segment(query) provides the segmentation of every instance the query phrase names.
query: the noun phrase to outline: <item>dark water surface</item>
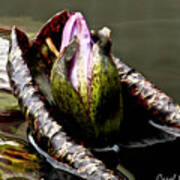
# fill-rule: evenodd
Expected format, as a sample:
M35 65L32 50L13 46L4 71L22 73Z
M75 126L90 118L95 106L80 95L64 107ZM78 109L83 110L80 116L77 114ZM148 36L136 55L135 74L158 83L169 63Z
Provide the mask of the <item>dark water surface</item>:
M113 53L125 62L144 74L148 79L152 81L162 90L174 98L176 102L180 102L180 32L180 0L154 0L148 1L144 0L134 1L127 0L123 1L117 0L61 0L25 0L5 0L7 1L0 0L0 26L11 25L16 25L31 33L37 32L44 22L57 12L67 8L71 11L81 11L87 20L90 28L93 29L97 29L106 26L110 27L112 31L113 49ZM148 179L149 175L152 175L150 179L155 179L156 175L162 174L166 177L171 177L174 173L180 176L180 168L178 169L174 164L174 162L178 162L180 159L176 153L180 150L180 145L177 141L173 143L167 143L163 145L154 146L147 150L146 148L139 150L135 149L124 152L123 156L125 157L124 163L126 167L130 169L130 172L137 173L137 179ZM158 155L158 160L154 160L152 159ZM143 131L140 127L138 131ZM153 164L152 166L148 165L151 163Z

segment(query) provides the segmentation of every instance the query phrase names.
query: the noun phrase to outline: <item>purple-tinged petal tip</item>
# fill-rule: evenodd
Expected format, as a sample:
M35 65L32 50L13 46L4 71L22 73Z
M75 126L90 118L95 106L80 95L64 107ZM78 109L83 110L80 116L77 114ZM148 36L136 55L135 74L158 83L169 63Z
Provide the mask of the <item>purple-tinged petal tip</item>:
M72 13L69 18L65 25L63 32L62 39L61 47L60 50L60 54L64 49L65 47L69 45L70 41L76 36L77 37L78 43L79 46L74 58L72 59L71 64L68 75L71 82L76 90L78 89L80 83L79 80L79 71L83 71L84 80L87 82L89 64L92 46L92 42L91 35L84 17L83 16L80 12L75 12L77 13ZM79 67L79 62L83 68L83 70L80 70ZM80 62L81 60L81 64Z

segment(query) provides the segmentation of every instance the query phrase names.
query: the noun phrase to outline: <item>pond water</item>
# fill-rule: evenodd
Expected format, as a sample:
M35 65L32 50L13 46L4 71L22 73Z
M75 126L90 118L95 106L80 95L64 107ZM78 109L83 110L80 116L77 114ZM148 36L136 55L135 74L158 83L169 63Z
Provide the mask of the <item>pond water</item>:
M110 1L106 0L88 0L84 1L80 0L53 0L49 1L37 0L26 1L22 0L15 0L13 1L8 0L4 1L1 1L0 16L0 27L7 26L16 25L29 33L36 33L46 20L48 19L57 12L67 8L71 11L81 11L87 20L90 28L93 29L97 29L107 25L112 31L112 38L113 44L112 49L114 54L126 63L130 65L142 73L151 81L157 85L162 90L175 99L176 102L180 102L180 70L179 72L180 64L180 1L176 0L164 0L154 1L156 0L146 1L142 0L136 1L132 1L128 0L124 1L114 0ZM147 164L151 162L156 164L155 168L156 170L152 177L155 177L157 173L162 173L170 167L174 167L172 159L167 157L171 153L173 153L173 147L177 152L178 142L168 143L159 147L157 146L153 147L148 150L130 150L124 153L125 159L123 161L127 169L129 168L131 173L137 174L138 179L142 178L147 179L146 173L150 174L153 172L153 168ZM157 154L161 157L156 161L152 161L150 157L146 157L144 161L140 159L146 155L155 157ZM173 170L166 171L165 176L170 176L174 173L178 174L177 167ZM3 106L5 102L1 100L0 109L7 107L7 104ZM147 165L144 171L143 169L143 163ZM174 155L173 158L180 159ZM169 153L164 153L168 149ZM164 169L159 167L164 165ZM171 161L171 166L169 165L169 161ZM162 150L164 154L162 156ZM159 172L157 168L160 168Z

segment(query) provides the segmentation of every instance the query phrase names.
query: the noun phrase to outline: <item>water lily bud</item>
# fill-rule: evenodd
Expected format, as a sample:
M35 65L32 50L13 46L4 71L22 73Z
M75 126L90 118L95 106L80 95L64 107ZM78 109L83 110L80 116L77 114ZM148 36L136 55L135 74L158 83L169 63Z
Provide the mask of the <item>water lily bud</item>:
M51 72L51 86L52 94L59 108L67 118L77 123L80 129L79 132L83 137L91 140L97 139L108 140L114 132L118 133L122 118L122 107L121 86L117 70L111 59L110 51L106 52L100 45L102 41L100 39L95 42L92 38L84 18L81 13L73 13L66 23L63 32L60 52L61 56L56 61ZM111 33L105 29L106 30L105 35Z

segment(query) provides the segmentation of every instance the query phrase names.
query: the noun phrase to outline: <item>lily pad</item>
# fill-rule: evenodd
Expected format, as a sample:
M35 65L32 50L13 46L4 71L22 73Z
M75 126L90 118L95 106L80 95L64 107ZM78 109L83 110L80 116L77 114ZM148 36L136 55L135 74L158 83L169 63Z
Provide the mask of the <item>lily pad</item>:
M13 95L6 92L0 91L0 112L9 110L19 110L19 106L17 100Z
M0 134L0 178L3 179L18 179L35 180L40 178L39 169L40 171L40 163L41 161L37 155L31 152L31 151L27 144L23 141L18 140L14 138L5 137L4 135Z

